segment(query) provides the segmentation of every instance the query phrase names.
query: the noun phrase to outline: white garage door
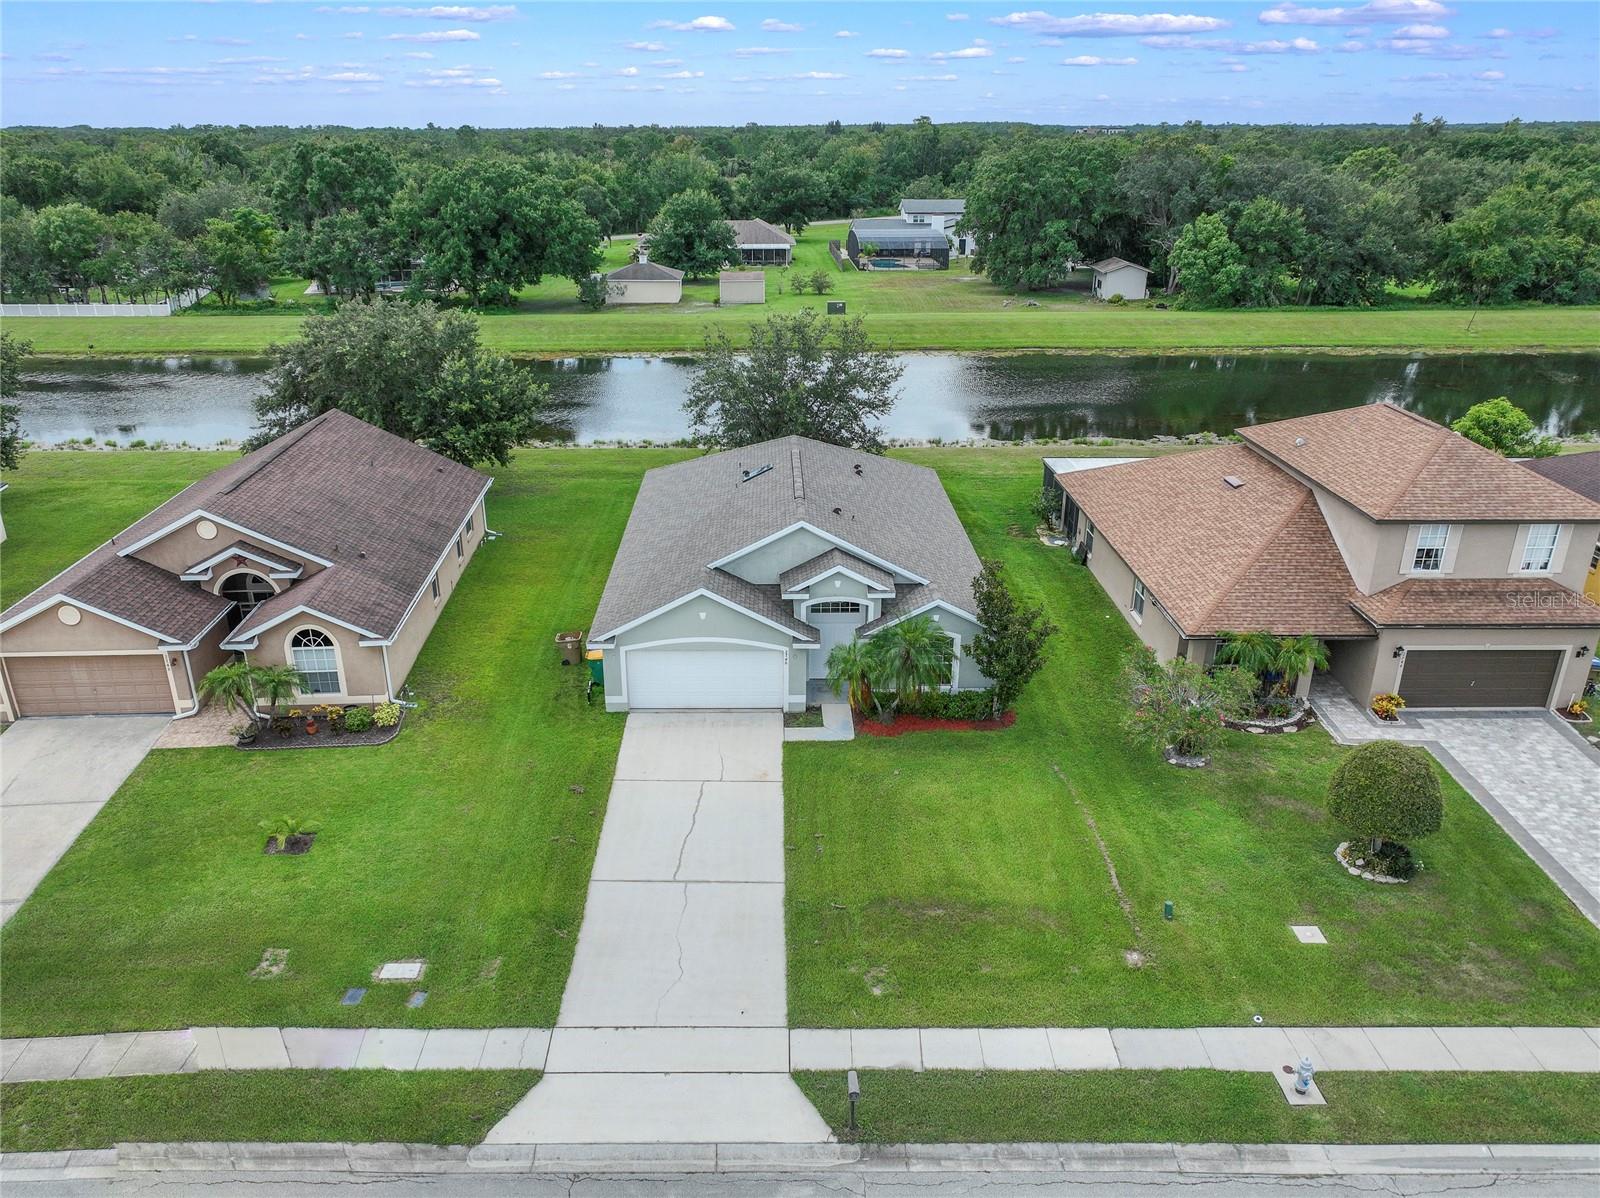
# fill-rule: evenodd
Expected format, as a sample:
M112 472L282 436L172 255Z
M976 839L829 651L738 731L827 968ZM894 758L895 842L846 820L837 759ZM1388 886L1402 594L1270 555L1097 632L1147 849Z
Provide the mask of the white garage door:
M766 650L709 644L703 648L667 650L638 649L625 652L628 702L631 709L723 708L783 708L786 695L785 653L781 650Z

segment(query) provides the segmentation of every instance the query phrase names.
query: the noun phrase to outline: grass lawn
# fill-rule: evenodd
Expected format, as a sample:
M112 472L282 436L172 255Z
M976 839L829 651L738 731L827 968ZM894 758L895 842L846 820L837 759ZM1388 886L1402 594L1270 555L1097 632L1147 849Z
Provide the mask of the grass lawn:
M1206 1070L1118 1071L1081 1072L863 1072L858 1133L847 1131L842 1076L836 1072L797 1073L794 1078L841 1138L886 1143L1022 1142L1465 1143L1593 1143L1600 1139L1594 1108L1600 1103L1600 1076L1556 1073L1433 1074L1321 1073L1317 1079L1328 1106L1290 1108L1272 1078L1262 1073L1220 1073Z
M1026 505L1039 480L1033 454L931 448L896 455L936 466L981 555L1001 557L1016 588L1045 602L1059 628L1050 663L1025 694L1012 730L785 745L789 1015L792 1026L1128 1026L1239 1025L1258 1012L1271 1024L1594 1024L1600 1021L1600 933L1447 774L1444 830L1418 845L1427 871L1407 887L1379 887L1348 876L1331 859L1339 835L1324 816L1326 782L1342 751L1320 729L1277 738L1234 734L1207 771L1178 771L1123 736L1117 675L1131 632L1086 569L1007 525L1032 525ZM1289 933L1288 924L1320 924L1331 944L1304 947ZM1114 867L1129 909L1120 907L1094 829ZM1161 918L1165 899L1176 903L1176 920Z
M488 497L489 525L505 535L481 548L411 676L422 705L398 740L383 748L247 754L229 748L157 751L149 756L0 934L4 971L3 1035L16 1036L206 1025L548 1026L555 1018L571 959L624 720L584 704L583 673L559 667L551 638L559 630L583 627L593 611L643 469L674 456L660 451L549 451L525 454L498 478ZM224 459L224 453L33 453L9 479L3 598L9 602ZM426 1006L408 1010L405 985L373 986L360 1006L338 1006L344 988L366 984L380 962L415 957L428 959ZM256 821L283 813L324 822L314 851L303 858L264 857ZM268 947L289 949L287 971L267 980L248 976Z
M0 1125L0 1151L12 1152L107 1148L119 1142L202 1141L302 1142L311 1141L395 1142L473 1145L540 1079L537 1070L489 1071L284 1070L17 1083L0 1087L6 1117Z
M1600 339L1600 307L1520 307L1477 312L1404 302L1378 310L1285 309L1227 312L1157 310L1152 303L1111 306L1090 301L1080 292L1013 297L972 272L968 260L957 259L950 271L859 271L837 267L826 249L829 238L842 238L847 226L835 222L808 227L795 249L795 269L803 274L824 269L836 283L830 295L778 293L783 269L769 268L766 307L715 307L716 281L686 283L683 302L674 306L614 306L595 314L578 304L571 280L552 279L520 292L516 309L482 316L484 342L502 351L522 356L690 351L701 348L707 327L726 327L736 338L765 312L824 307L827 299L845 300L852 315L863 315L872 334L897 349L1130 351L1346 349L1369 352L1546 350L1590 350ZM6 323L13 334L33 341L39 354L251 353L296 336L303 312L323 309L325 301L303 295L307 280L280 279L271 287L278 302L295 304L294 311L254 310L232 313L207 302L172 318L14 318ZM618 239L605 248L604 270L626 263L633 243Z

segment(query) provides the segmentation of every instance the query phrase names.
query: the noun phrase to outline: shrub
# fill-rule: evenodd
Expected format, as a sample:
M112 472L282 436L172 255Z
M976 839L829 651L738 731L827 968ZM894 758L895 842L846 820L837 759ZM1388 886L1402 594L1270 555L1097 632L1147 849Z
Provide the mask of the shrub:
M1132 648L1123 673L1130 704L1125 724L1132 737L1185 757L1203 757L1223 739L1224 721L1244 719L1254 708L1255 679L1235 666L1221 666L1209 672L1182 656L1163 663L1147 646L1139 645Z
M604 307L610 298L611 288L609 281L602 275L592 274L585 277L578 282L578 298L580 303L592 310L597 311Z
M377 706L373 711L373 719L376 726L384 728L394 727L399 723L401 716L401 709L398 703L387 702Z
M1374 714L1385 720L1393 720L1397 718L1398 712L1406 706L1405 700L1401 696L1391 693L1381 693L1372 698L1370 706Z
M1126 302L1124 296L1120 293L1114 293L1105 300L1110 305L1122 305Z
M826 271L819 269L810 275L808 281L811 288L817 295L821 296L833 290L835 285L834 280Z
M1379 852L1386 840L1410 841L1437 831L1441 825L1443 810L1442 789L1426 750L1383 739L1353 749L1334 771L1329 788L1329 812L1333 819L1353 836L1369 841L1372 852Z
M347 731L353 733L359 733L368 731L373 727L375 719L372 709L367 707L350 707L344 713L344 726Z
M1030 501L1030 512L1038 523L1055 527L1061 511L1060 493L1042 485Z

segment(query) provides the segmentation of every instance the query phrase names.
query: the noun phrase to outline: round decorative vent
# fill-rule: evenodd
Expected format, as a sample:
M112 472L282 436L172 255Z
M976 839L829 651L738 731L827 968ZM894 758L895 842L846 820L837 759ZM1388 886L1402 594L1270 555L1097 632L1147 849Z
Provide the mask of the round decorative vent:
M70 626L76 626L81 622L82 612L77 608L68 604L63 604L57 610L58 618L63 625Z
M210 520L201 520L196 526L196 531L198 536L203 539L209 540L213 539L217 536L218 532L217 526Z

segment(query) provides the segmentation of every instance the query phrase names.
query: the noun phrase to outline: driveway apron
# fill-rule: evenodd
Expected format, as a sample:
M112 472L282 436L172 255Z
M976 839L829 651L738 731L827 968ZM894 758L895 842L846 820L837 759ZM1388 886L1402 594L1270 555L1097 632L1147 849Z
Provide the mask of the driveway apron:
M0 923L9 919L148 752L171 720L166 716L37 717L18 721L0 739Z
M489 1143L596 1143L818 1142L830 1137L826 1126L789 1077L783 899L782 716L775 712L642 712L629 715L573 963L550 1048L545 1079L488 1134Z

